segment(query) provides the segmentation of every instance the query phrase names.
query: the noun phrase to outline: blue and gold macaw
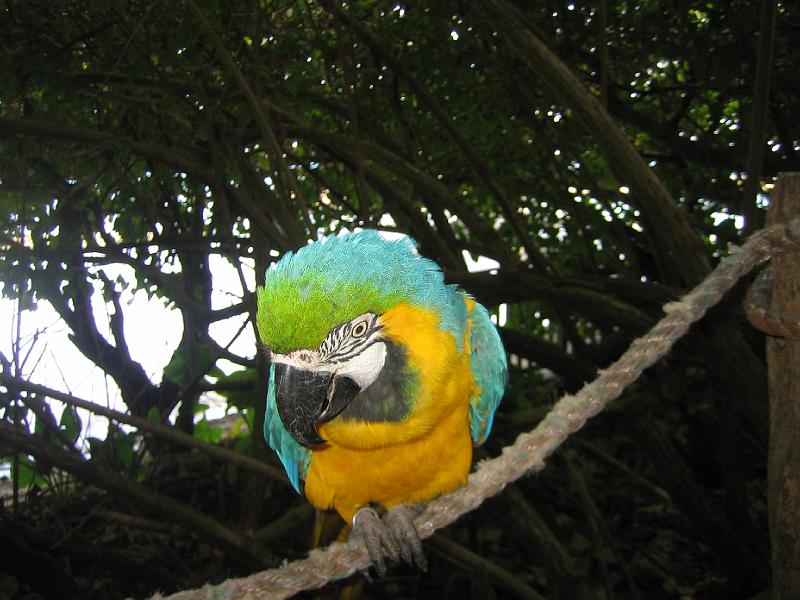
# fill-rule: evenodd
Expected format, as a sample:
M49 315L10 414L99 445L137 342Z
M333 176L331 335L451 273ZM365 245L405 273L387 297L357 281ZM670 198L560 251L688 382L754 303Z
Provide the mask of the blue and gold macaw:
M269 445L278 453L293 486L320 509L334 508L353 528L353 534L363 538L378 572L385 571L384 556L394 561L400 557L424 567L424 556L408 506L429 500L464 484L471 466L473 446L486 440L507 381L507 363L502 343L486 309L461 290L445 284L439 266L416 253L414 242L408 238L392 241L371 230L322 239L284 257L268 269L264 286L257 291L259 333L271 356L264 434ZM382 521L374 510L375 504L388 510Z

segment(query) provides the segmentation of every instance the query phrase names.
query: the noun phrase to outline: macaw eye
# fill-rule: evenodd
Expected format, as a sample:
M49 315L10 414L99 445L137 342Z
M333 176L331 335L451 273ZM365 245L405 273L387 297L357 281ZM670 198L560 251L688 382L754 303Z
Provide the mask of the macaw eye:
M366 321L360 321L353 326L351 332L351 337L355 338L359 338L363 336L367 332L368 326Z

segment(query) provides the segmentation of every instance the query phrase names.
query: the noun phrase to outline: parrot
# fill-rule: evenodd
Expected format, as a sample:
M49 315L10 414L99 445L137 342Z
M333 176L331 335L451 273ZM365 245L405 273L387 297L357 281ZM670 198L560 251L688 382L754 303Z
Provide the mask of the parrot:
M268 356L269 373L263 433L268 444L277 453L295 490L304 495L319 510L335 509L352 528L351 539L361 539L378 574L386 574L386 559L396 564L401 559L425 570L427 563L413 519L416 507L465 484L472 464L473 448L485 442L507 383L508 369L504 346L486 308L457 286L445 284L440 266L419 254L415 240L407 236L392 239L374 229L329 235L281 257L266 270L264 285L256 289L256 322L261 344Z

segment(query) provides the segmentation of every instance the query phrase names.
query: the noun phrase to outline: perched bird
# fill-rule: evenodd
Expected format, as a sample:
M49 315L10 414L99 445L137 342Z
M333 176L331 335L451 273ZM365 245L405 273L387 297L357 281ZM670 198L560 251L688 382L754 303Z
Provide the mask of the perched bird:
M284 256L267 270L264 286L257 290L259 333L270 354L271 361L264 429L265 439L278 454L295 489L319 509L333 508L354 527L352 535L362 538L379 573L385 572L385 557L395 562L400 558L424 568L425 559L409 506L428 501L465 483L471 466L472 449L487 438L508 377L503 345L486 309L457 287L445 284L438 265L418 254L412 239L389 240L372 230L327 237ZM382 520L374 508L387 510Z

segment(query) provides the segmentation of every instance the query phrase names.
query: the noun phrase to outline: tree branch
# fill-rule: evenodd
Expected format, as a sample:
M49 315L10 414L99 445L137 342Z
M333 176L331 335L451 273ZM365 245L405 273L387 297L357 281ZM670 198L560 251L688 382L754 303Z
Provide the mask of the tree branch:
M263 137L268 143L271 149L273 161L278 166L278 171L285 180L293 194L288 194L287 200L294 196L294 200L300 210L304 224L309 234L313 233L314 229L309 220L308 210L300 190L283 157L283 151L278 140L268 122L260 103L248 82L208 20L200 10L194 0L186 0L187 4L202 28L209 37L219 57L234 77L240 87L260 129ZM305 237L297 228L297 222L289 223L292 233L291 237L295 243L300 243Z
M331 0L319 0L325 9L338 19L349 26L376 55L381 57L410 87L462 152L500 206L503 213L527 253L529 258L543 273L556 271L555 267L542 252L538 244L530 234L528 226L521 219L506 192L496 179L473 145L455 125L453 119L419 80L407 70L401 61L397 60L378 38L357 22L350 14L343 11Z
M480 214L458 197L456 192L438 180L384 147L362 141L364 155L370 158L364 162L368 176L370 171L370 163L376 163L408 182L418 189L421 194L439 202L453 214L461 218L475 239L486 246L488 254L503 264L515 266L518 262L518 256L504 244L495 231ZM352 166L356 164L355 142L349 137L331 132L321 130L306 124L272 104L272 109L281 113L297 134L320 146L333 156Z
M575 391L584 383L594 377L596 370L594 366L578 357L569 354L558 347L523 333L506 328L499 328L500 334L507 352L529 359L555 372L566 381L566 386L569 391Z
M114 378L121 391L126 403L132 411L141 414L146 414L151 406L158 406L162 395L167 392L164 386L158 387L153 385L140 363L132 359L125 348L117 347L108 342L97 329L90 301L90 286L86 280L85 270L81 267L76 268L72 278L63 291L58 288L65 274L59 271L56 265L49 264L44 272L32 272L31 279L34 288L46 298L71 329L70 339L85 356Z
M764 154L766 123L769 105L770 82L772 67L772 55L774 40L777 0L762 0L759 35L759 47L757 61L747 161L747 176L743 191L743 212L745 219L745 233L749 234L763 225L764 217L763 212L758 209L756 202L761 186L761 174Z
M537 299L568 304L573 310L607 326L615 325L632 332L641 332L655 322L654 316L609 294L602 293L568 279L556 279L525 273L505 273L501 271L496 275L485 273L445 272L446 281L456 283L474 295L484 304L492 306L505 302L516 302Z
M125 264L134 268L138 274L145 277L155 283L165 295L183 310L190 312L206 322L211 323L237 316L250 311L251 303L249 298L239 303L220 309L212 309L195 299L177 282L183 276L166 273L157 268L132 257L118 249L110 248L106 251L103 246L87 252L98 253L104 253L108 256L103 260L89 256L84 259L91 264ZM105 276L101 274L101 278Z
M237 560L252 568L261 568L278 565L279 560L260 548L252 539L234 531L210 517L170 497L149 489L113 471L102 467L31 435L25 430L0 421L0 440L18 451L28 453L69 473L84 481L137 504L149 512L182 524L187 530L192 531L216 544Z
M684 286L697 283L711 271L711 262L699 236L694 232L685 213L674 200L664 185L651 170L628 138L595 96L590 93L574 73L535 35L525 26L526 18L516 7L505 0L474 0L476 4L530 71L536 73L554 89L575 111L603 149L609 165L618 175L621 180L629 183L633 191L632 197L640 209L647 226L647 234L656 249L655 256L660 263L661 279Z
M19 119L6 117L0 117L0 135L17 134L28 135L50 139L61 139L66 141L96 144L115 142L126 145L139 155L150 159L156 162L165 164L185 173L190 173L203 179L205 174L210 172L210 168L201 157L188 155L185 151L175 148L166 147L161 144L150 143L133 140L102 131L59 124L32 118Z
M484 575L497 586L519 598L530 600L546 600L543 596L511 573L494 563L486 559L439 533L434 533L426 543L436 550L445 558L458 565L463 566L468 572L474 572L479 575Z
M197 450L213 458L259 474L281 484L288 484L288 480L282 471L274 467L223 447L209 444L166 425L146 419L114 410L67 393L62 392L9 375L5 373L0 373L0 384L9 388L22 390L48 397L137 428L142 431L146 431L179 445Z

